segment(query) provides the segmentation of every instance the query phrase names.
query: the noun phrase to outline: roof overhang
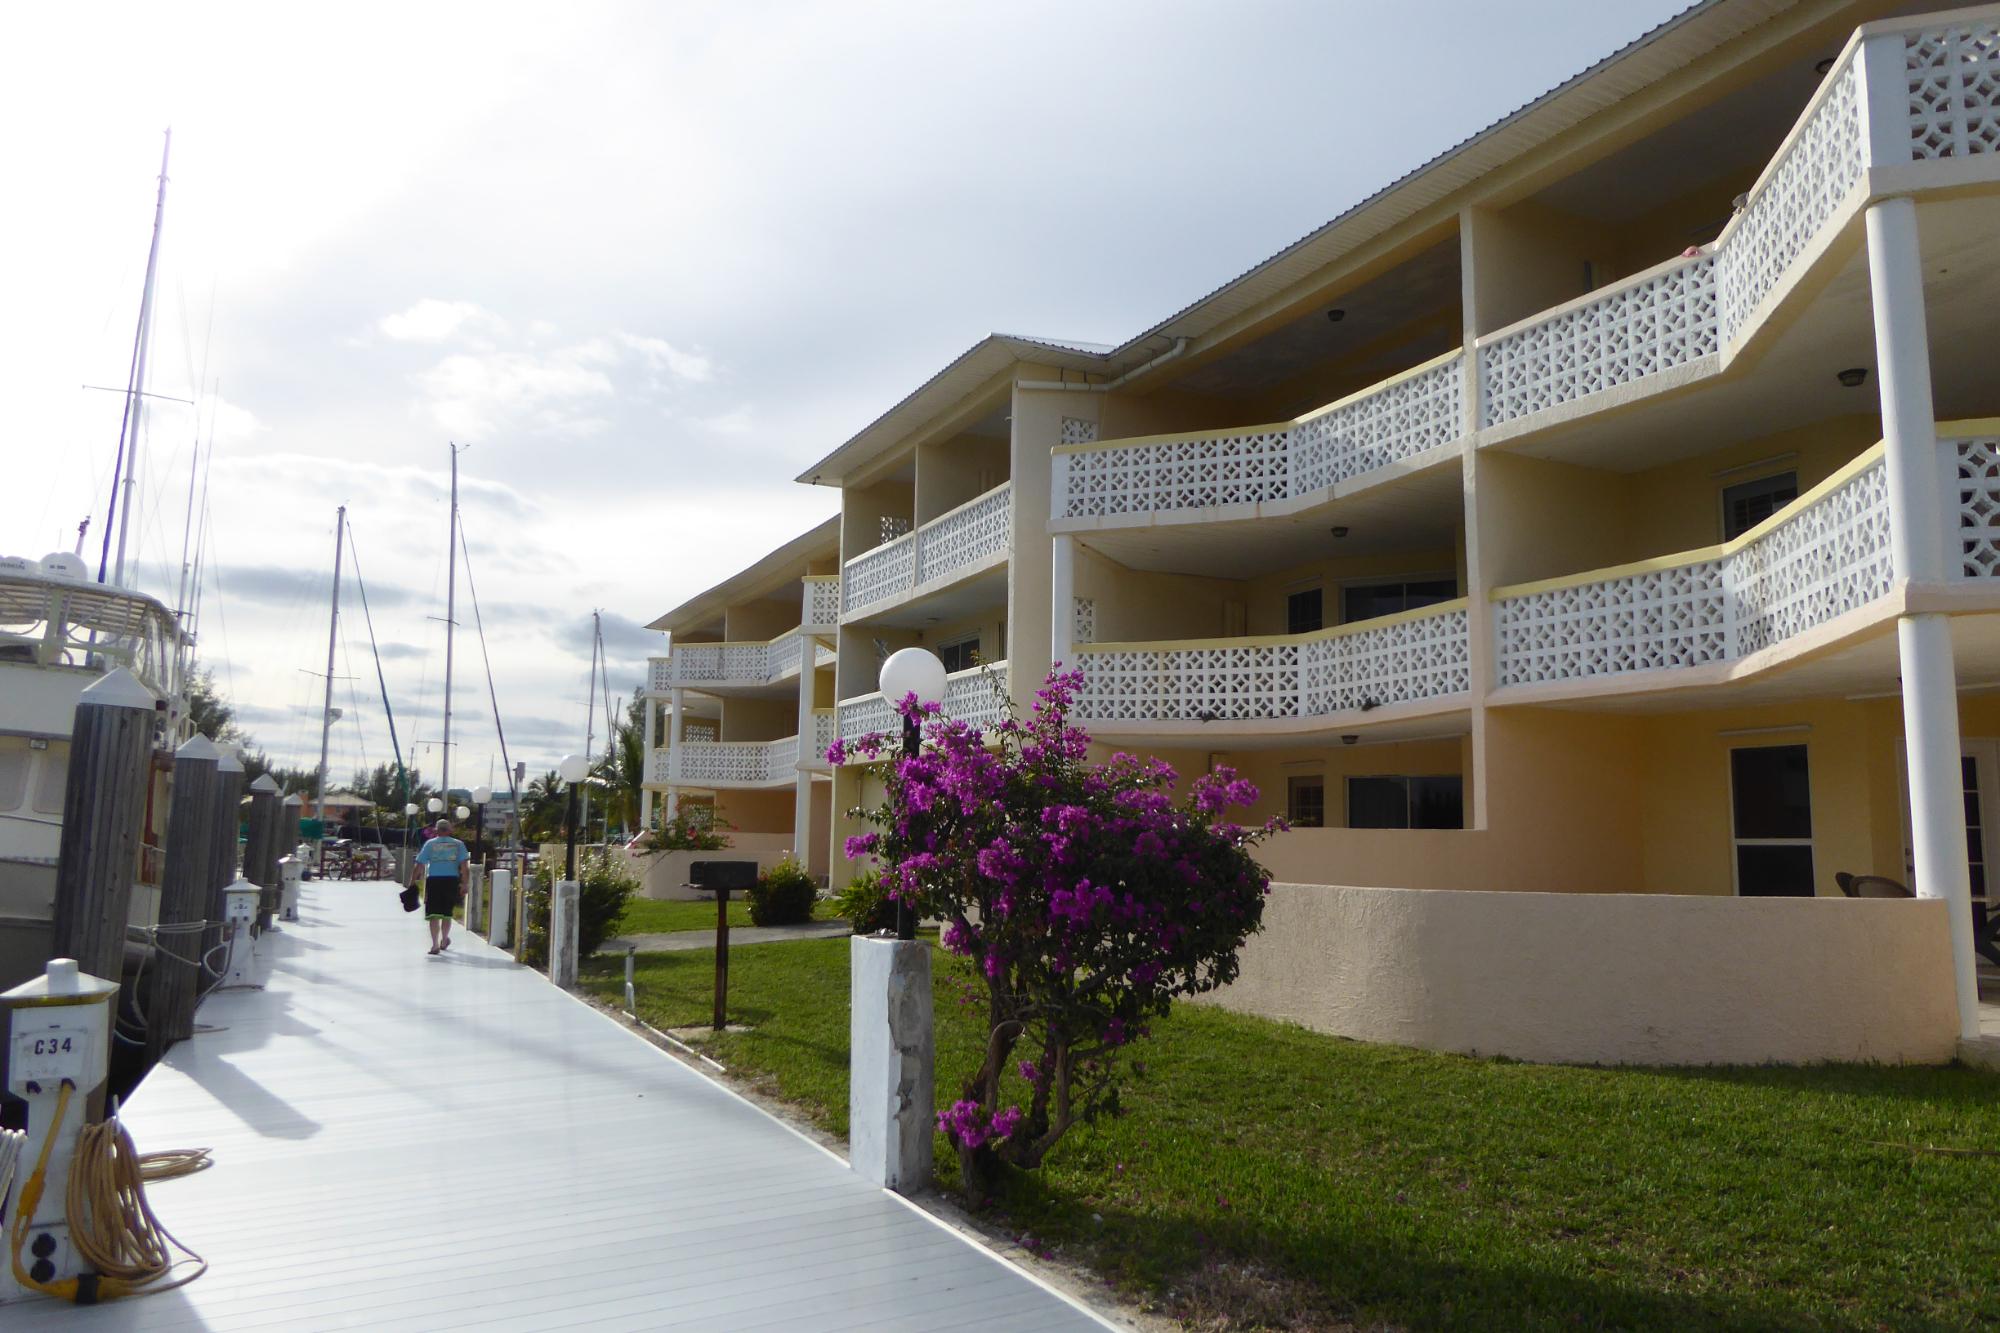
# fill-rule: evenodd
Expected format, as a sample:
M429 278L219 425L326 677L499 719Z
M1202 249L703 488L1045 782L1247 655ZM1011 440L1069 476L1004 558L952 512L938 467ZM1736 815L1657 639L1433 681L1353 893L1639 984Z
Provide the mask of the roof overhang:
M836 514L740 571L649 623L647 629L678 633L706 624L722 615L727 606L767 596L802 576L810 562L816 559L837 559L839 548L840 517Z

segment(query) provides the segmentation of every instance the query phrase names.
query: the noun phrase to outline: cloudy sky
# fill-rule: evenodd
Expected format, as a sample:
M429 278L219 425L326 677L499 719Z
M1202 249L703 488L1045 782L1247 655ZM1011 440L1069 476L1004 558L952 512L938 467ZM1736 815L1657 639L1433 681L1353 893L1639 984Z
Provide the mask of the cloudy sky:
M80 387L126 383L164 127L175 132L149 388L201 402L200 431L213 427L210 569L200 612L201 653L260 744L294 763L315 758L335 505L347 504L400 733L434 775L443 661L448 440L463 445L462 510L509 746L537 772L583 741L592 608L603 609L613 690L629 692L659 641L642 624L835 510L837 496L789 480L991 329L1113 343L1132 335L1678 10L1681 0L1217 0L1213 3L403 3L391 5L34 5L12 11L0 64L0 181L1 554L69 549L88 514L93 568L118 437L121 397ZM135 515L140 586L175 600L196 409L162 401L147 418ZM389 756L366 630L349 584L336 677L335 778ZM477 782L499 766L477 635L458 638L454 781Z

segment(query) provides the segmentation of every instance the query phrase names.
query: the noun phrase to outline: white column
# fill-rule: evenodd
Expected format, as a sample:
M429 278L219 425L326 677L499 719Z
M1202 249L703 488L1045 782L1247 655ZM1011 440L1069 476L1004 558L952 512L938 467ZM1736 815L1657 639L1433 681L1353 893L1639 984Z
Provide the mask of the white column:
M1867 209L1866 226L1891 522L1892 557L1899 582L1939 583L1947 577L1946 509L1939 466L1915 203L1906 196L1875 203ZM1919 896L1946 900L1962 1038L1978 1035L1977 983L1974 958L1955 675L1949 618L1940 614L1903 615L1898 624L1915 886Z
M795 801L792 853L802 868L810 869L811 805L812 774L808 765L825 762L823 754L813 754L812 713L816 691L817 669L815 665L817 645L812 637L801 635L801 663L796 714L798 750L795 778Z
M640 795L641 799L640 824L642 830L651 828L654 800L654 793L650 788L642 787ZM648 767L649 773L651 766L651 751L648 750Z
M1075 538L1065 533L1052 536L1051 643L1051 662L1074 668L1075 581L1074 568Z
M678 687L670 691L669 750L670 754L669 767L670 775L676 772L681 749L683 731L685 692ZM667 789L665 813L667 819L672 820L678 813L679 788L670 784Z

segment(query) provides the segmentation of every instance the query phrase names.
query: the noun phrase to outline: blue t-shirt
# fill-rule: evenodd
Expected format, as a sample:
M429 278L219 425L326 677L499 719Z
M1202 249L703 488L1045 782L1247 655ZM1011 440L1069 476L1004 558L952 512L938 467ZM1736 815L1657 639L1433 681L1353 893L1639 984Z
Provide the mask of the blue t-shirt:
M459 877L461 864L470 861L470 854L464 843L455 837L445 835L432 837L425 842L416 857L417 863L425 867L427 877Z

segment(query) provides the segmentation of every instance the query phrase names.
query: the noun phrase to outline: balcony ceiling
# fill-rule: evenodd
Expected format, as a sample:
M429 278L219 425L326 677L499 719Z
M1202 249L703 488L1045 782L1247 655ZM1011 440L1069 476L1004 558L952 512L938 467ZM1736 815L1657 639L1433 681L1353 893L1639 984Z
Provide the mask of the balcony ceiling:
M1721 379L1712 378L1641 401L1615 414L1593 414L1497 446L1511 452L1621 472L1642 471L1814 421L1879 410L1871 299L1859 219L1844 239L1847 255L1823 291L1792 298L1805 304L1763 355ZM1919 205L1935 398L1940 420L2000 414L2000 389L1991 372L1992 311L2000 308L2000 197L1929 201ZM1863 366L1871 372L1865 386L1851 390L1838 384L1838 371Z
M1217 523L1161 524L1157 527L1080 533L1077 538L1088 547L1133 569L1240 579L1276 572L1321 559L1404 550L1433 550L1456 545L1462 507L1461 460L1453 453L1422 471L1345 496L1302 514ZM1335 539L1329 529L1338 525L1349 528L1347 537Z
M1329 362L1351 359L1357 379L1364 383L1386 378L1456 346L1455 328L1402 339L1387 337L1425 316L1456 309L1461 299L1459 241L1455 232L1448 239L1250 343L1226 352L1172 383L1177 390L1223 397L1271 389ZM1327 319L1327 308L1340 308L1346 313L1339 323ZM1299 412L1321 404L1316 402L1299 405Z

